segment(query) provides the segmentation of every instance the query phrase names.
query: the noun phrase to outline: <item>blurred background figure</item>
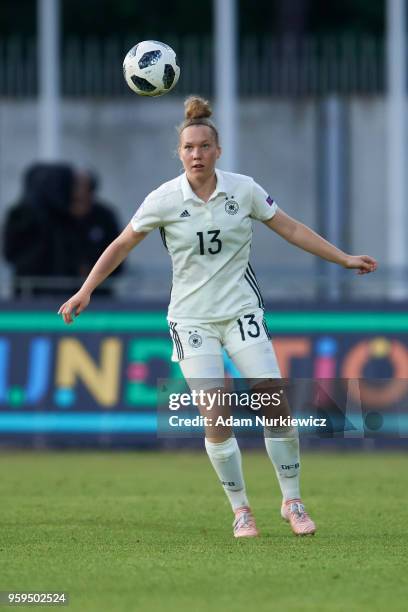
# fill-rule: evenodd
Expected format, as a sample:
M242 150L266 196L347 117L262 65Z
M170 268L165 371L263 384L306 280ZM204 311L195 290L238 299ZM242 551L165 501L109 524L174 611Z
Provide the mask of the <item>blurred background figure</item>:
M24 175L22 195L17 204L7 212L3 230L3 255L13 268L13 292L15 296L43 295L48 296L64 294L72 290L80 283L80 279L88 274L93 264L102 252L118 233L118 225L115 217L108 207L95 201L94 197L98 181L95 174L84 170L76 171L68 164L56 163L35 163L28 168ZM109 295L112 289L108 286L100 289L99 295Z
M83 278L88 275L95 262L103 251L119 233L119 224L110 206L96 199L96 195L99 185L99 178L94 171L80 169L75 173L73 195L69 208L69 213L65 230L70 236L70 244L73 248L70 258L64 262L63 269L72 272L74 276ZM97 295L109 295L113 292L110 285L99 287ZM122 265L114 271L114 275L119 275L123 269Z
M53 293L51 278L61 273L61 255L63 248L57 228L60 218L65 216L72 202L74 190L74 173L71 166L65 164L35 163L28 168L24 175L22 194L18 202L7 212L3 230L3 255L12 266L13 272L13 295L48 295Z

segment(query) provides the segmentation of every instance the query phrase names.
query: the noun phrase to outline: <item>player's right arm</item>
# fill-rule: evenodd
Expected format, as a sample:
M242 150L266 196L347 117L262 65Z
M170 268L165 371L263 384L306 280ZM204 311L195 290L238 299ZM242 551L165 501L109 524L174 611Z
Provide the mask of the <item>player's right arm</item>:
M78 315L88 306L92 292L119 266L131 250L144 239L147 233L143 232L135 232L130 222L119 236L108 246L99 258L92 269L79 291L75 294L59 308L58 314L61 314L65 323L69 324L73 322L72 313Z

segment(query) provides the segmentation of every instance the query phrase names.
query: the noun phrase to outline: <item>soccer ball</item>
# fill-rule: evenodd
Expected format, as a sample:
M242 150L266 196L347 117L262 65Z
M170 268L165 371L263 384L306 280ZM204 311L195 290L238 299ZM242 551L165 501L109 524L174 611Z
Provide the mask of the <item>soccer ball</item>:
M176 55L171 47L161 42L150 40L139 43L132 47L126 55L123 64L123 70L125 79L129 87L138 94L144 96L161 96L173 89L179 79L180 71Z

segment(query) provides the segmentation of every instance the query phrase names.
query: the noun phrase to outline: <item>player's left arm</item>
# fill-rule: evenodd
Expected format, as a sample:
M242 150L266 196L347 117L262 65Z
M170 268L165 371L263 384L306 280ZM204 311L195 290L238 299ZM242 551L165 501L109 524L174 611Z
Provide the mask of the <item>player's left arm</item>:
M336 247L305 225L278 209L275 214L271 219L264 221L265 225L271 229L287 241L303 250L326 260L337 264L349 269L356 269L358 274L365 274L373 272L377 269L377 261L373 258L367 255L362 255L354 256L346 253Z

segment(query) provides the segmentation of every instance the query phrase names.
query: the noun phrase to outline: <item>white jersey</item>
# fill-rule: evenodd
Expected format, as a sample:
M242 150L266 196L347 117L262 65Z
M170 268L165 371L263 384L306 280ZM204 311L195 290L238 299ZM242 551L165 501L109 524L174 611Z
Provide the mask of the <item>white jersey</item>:
M193 192L185 174L165 183L148 195L133 217L131 222L134 232L149 232L158 227L165 245L172 259L173 271L173 282L168 317L171 321L189 320L212 321L223 321L239 316L250 308L263 308L262 298L255 275L249 263L249 258L252 235L252 219L263 221L272 219L278 207L269 195L250 177L216 170L217 186L207 204Z

